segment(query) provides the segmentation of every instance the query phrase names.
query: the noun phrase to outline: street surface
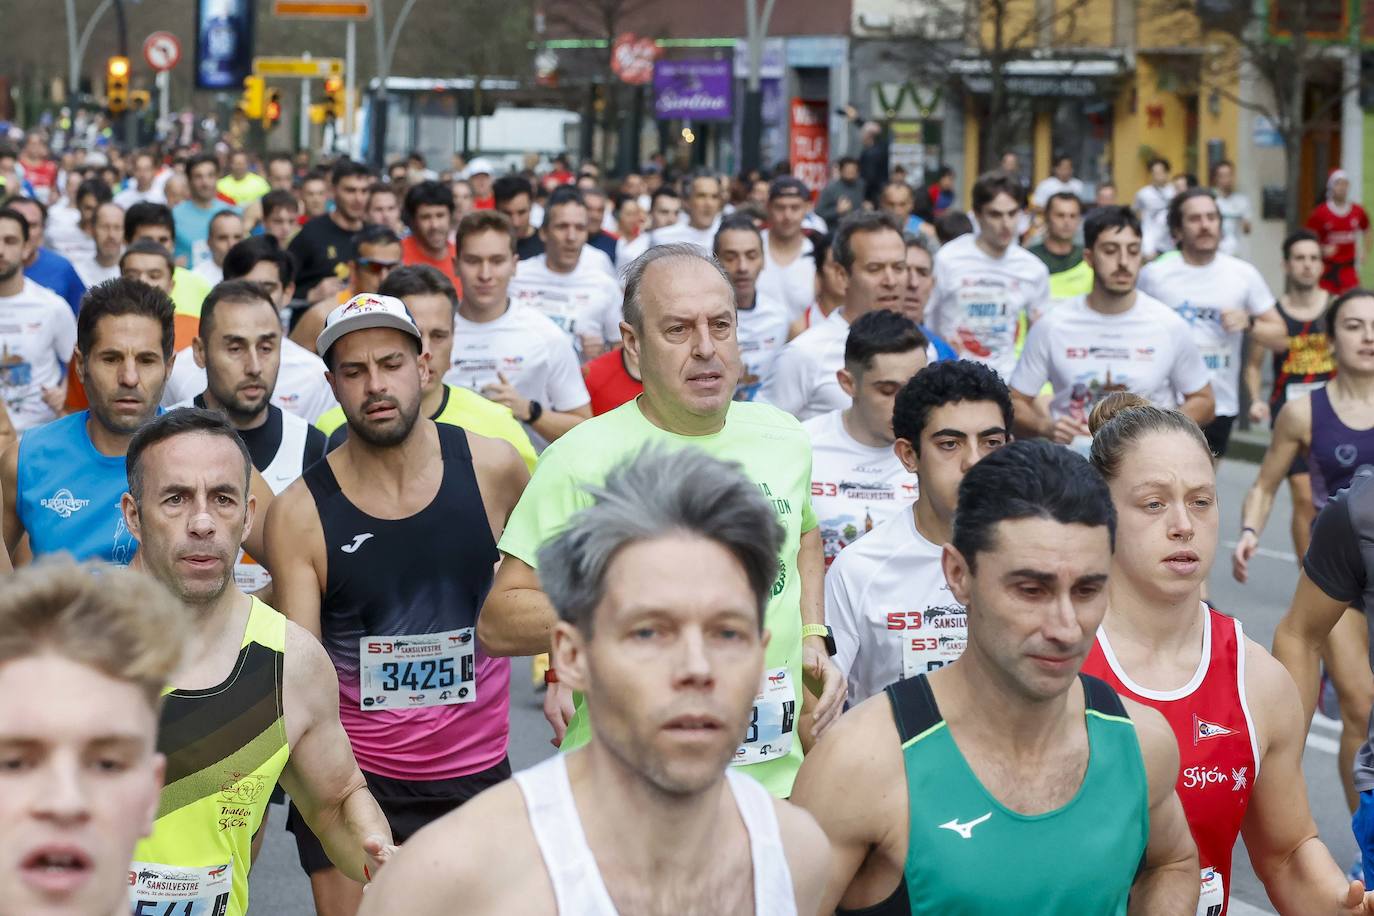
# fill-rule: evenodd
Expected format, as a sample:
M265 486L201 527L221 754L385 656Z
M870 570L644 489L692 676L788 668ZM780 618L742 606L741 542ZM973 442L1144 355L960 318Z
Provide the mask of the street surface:
M1210 581L1210 597L1219 608L1240 617L1249 636L1269 648L1274 630L1292 594L1296 568L1289 531L1289 509L1286 487L1281 493L1261 544L1261 552L1251 564L1251 583L1239 586L1230 575L1230 553L1233 548L1241 502L1257 470L1254 464L1226 460L1219 469L1219 496L1222 515L1222 543ZM251 916L313 916L309 882L298 865L293 838L284 829L284 808L273 806L266 845L251 875ZM1321 835L1344 870L1353 862L1357 852L1336 771L1337 724L1319 718L1309 736L1304 764L1312 808ZM541 695L530 686L528 659L519 659L512 665L510 758L514 769L523 769L554 752L548 740L552 733L542 716ZM1235 916L1272 913L1263 888L1251 869L1242 844L1237 845L1234 868L1234 890L1230 911Z

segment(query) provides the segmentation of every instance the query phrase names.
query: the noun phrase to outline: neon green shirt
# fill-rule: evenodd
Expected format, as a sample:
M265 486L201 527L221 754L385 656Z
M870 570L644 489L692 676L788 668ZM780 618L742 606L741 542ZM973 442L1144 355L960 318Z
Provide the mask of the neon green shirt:
M779 558L779 572L765 614L765 625L772 635L766 651L767 674L749 731L735 758L742 772L754 777L776 796L787 797L802 759L802 748L794 729L802 698L801 586L796 564L802 534L818 527L810 498L812 452L808 438L798 420L762 402L732 402L723 430L709 436L683 437L655 426L642 414L637 398L601 416L582 422L543 451L539 465L511 517L498 546L500 550L537 569L537 550L559 532L574 513L593 502L584 487L602 483L608 472L648 446L699 448L716 458L737 462L773 505L786 532ZM588 742L591 727L581 696L562 745L565 752ZM790 682L786 698L777 691Z
M233 199L238 206L242 207L260 198L270 190L270 186L263 177L253 172L247 172L242 180L234 179L231 174L226 174L217 181L216 188L219 192Z

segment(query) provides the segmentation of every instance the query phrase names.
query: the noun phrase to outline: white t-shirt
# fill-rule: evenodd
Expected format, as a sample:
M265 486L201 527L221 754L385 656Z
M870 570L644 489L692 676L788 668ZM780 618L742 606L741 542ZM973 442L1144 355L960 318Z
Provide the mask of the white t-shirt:
M223 271L222 266L216 265L212 259L202 262L198 264L193 268L193 272L201 276L213 286L223 281Z
M57 414L43 401L42 390L60 385L64 372L64 364L70 361L76 344L76 321L69 304L57 294L26 277L18 295L0 298L0 392L13 425L21 433L57 418Z
M336 407L338 403L325 377L326 366L321 358L288 338L282 337L280 370L269 402L282 410L312 424L324 413ZM161 402L164 409L188 401L207 390L207 371L196 365L191 348L187 347L177 353Z
M649 231L641 231L639 235L630 240L619 238L616 243L616 264L623 267L647 251L649 247L650 235Z
M738 322L737 335L743 370L735 395L735 400L755 400L763 385L770 376L777 357L787 341L791 320L788 310L780 301L758 290L752 308L737 310Z
M1070 193L1082 200L1084 196L1084 184L1079 178L1075 177L1066 182L1052 175L1037 184L1031 196L1031 202L1038 208L1045 208L1050 197L1059 193Z
M1217 193L1216 201L1222 220L1222 236L1219 249L1223 254L1234 255L1238 246L1242 232L1241 222L1251 220L1251 206L1247 196L1237 191L1225 196Z
M941 547L926 540L916 528L913 510L896 513L855 544L841 552L824 578L826 622L832 627L837 649L834 661L847 678L851 705L881 692L888 684L938 669L961 656L967 641L966 612L949 590L941 565Z
M63 200L49 208L45 231L45 246L73 262L94 256L96 252L94 239L80 228L80 211Z
M84 284L89 288L102 282L120 277L121 273L118 261L108 267L100 265L93 256L73 261L73 266Z
M546 253L520 261L509 288L512 301L534 307L552 320L575 344L579 344L578 335L585 333L598 335L604 340L612 343L620 340L619 323L623 313L623 294L617 282L596 263L596 255L606 260L604 253L585 245L577 264L570 273L557 273L548 267Z
M672 243L694 243L708 254L712 253L714 245L714 238L720 224L719 216L708 229L697 229L685 221L653 230L651 234L650 247Z
M793 320L800 316L815 299L815 280L816 268L814 254L814 245L810 238L803 236L801 252L790 264L783 266L773 259L769 245L769 231L763 230L764 267L758 281L760 289L766 291L775 298L783 302Z
M926 324L965 357L992 366L1005 380L1011 374L1017 359L1015 346L1020 316L1023 312L1032 313L1045 307L1049 299L1049 272L1043 262L1020 246L1010 246L999 259L985 253L972 235L963 235L938 249L934 261L935 286L925 313Z
M1222 325L1222 311L1241 308L1254 317L1272 309L1275 298L1256 269L1248 263L1219 252L1208 265L1192 266L1180 255L1160 259L1149 264L1140 275L1138 288L1176 311L1190 326L1193 338L1210 373L1218 417L1234 416L1239 412L1238 388L1244 332L1226 332Z
M844 353L849 327L842 308L834 311L823 321L809 328L788 343L775 359L770 376L759 392L757 399L776 406L803 421L832 410L850 407L852 401L839 385L837 371L843 367Z
M910 505L917 495L917 477L904 468L891 446L871 447L858 442L845 429L841 410L835 410L806 421L803 426L811 440L813 452L812 475L812 503L821 531L827 566L847 546L861 538L877 524Z
M114 195L113 202L127 211L131 207L137 203L146 202L165 204L166 200L163 189L166 183L166 177L159 182L155 180L148 191L140 191L136 185L131 185Z
M1134 200L1134 207L1139 215L1142 226L1142 252L1148 257L1174 248L1174 243L1167 225L1167 212L1169 203L1175 195L1176 191L1172 184L1166 184L1162 189L1148 183L1138 191Z
M465 388L480 394L484 387L498 382L498 372L526 399L539 401L546 410L567 411L587 405L590 401L576 354L562 330L542 312L512 300L504 314L491 322L477 323L455 314L455 335L451 367L444 377L446 383ZM537 451L549 444L526 424L526 429Z
M1048 380L1055 392L1049 410L1055 419L1066 417L1086 423L1095 401L1113 391L1126 389L1163 408L1175 408L1185 396L1201 390L1211 379L1184 320L1165 305L1139 291L1134 306L1123 314L1107 315L1090 308L1083 296L1073 298L1050 312L1030 329L1019 363L1011 376L1010 387L1033 398Z

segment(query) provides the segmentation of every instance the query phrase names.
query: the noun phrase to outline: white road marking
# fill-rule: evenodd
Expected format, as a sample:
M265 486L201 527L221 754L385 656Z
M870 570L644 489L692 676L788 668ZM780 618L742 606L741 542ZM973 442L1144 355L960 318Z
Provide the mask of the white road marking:
M1310 732L1306 740L1307 747L1333 755L1337 755L1339 748L1339 744L1337 740Z
M1297 557L1293 552L1275 550L1261 546L1256 548L1255 555L1289 563L1297 563ZM1227 550L1233 552L1237 544L1236 542L1228 541L1222 544Z
M1229 903L1228 912L1232 916L1274 916L1274 911L1269 909L1262 908L1242 901L1232 896Z
M1318 711L1314 713L1311 726L1339 734L1342 729L1342 724L1339 720L1331 718Z

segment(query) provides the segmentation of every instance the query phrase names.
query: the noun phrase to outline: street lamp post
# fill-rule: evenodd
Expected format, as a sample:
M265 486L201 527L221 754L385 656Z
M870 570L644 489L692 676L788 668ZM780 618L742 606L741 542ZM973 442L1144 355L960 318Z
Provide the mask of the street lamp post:
M763 48L775 0L765 0L762 12L758 9L758 0L745 0L749 71L744 103L743 120L741 134L741 173L760 168L761 160L762 106L761 71Z

